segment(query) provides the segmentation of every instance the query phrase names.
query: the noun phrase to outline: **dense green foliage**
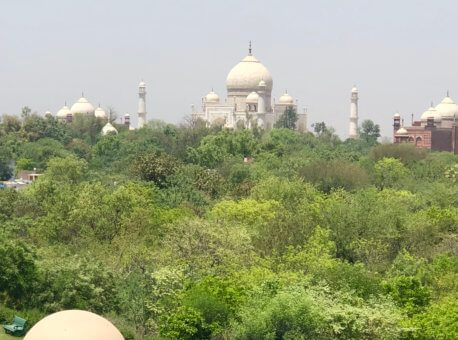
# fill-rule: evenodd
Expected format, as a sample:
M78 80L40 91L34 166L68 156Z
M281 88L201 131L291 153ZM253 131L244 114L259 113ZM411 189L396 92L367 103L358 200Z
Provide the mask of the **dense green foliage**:
M0 124L0 166L16 164L16 169L37 168L45 173L22 191L0 189L0 318L8 319L15 313L29 318L32 324L42 316L58 310L76 308L91 310L110 318L129 339L457 339L458 258L457 249L458 206L457 155L420 151L408 145L379 145L376 141L378 132L376 124L364 123L361 139L342 141L323 123L315 124L315 134L298 132L288 128L225 130L217 127L207 128L199 122L177 126L156 122L136 131L120 130L120 134L102 137L99 133L102 122L90 117L76 117L72 125L57 123L53 117L39 117L25 110L22 119L4 115Z

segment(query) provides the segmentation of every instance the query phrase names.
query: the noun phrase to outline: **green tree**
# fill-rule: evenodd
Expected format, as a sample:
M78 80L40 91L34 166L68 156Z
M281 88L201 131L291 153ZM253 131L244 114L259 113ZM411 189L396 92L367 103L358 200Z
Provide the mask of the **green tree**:
M394 158L383 158L374 165L374 174L375 184L381 189L385 188L396 187L404 180L408 177L409 173L405 166L398 160Z
M312 126L314 128L314 132L315 132L317 136L319 136L327 132L328 130L326 125L325 122L319 122L312 124Z
M167 178L173 174L174 174L178 167L179 163L175 158L164 153L155 152L140 156L136 159L132 165L132 172L136 175L143 180L150 181L154 182L158 187L163 188L167 186Z
M11 159L8 154L8 153L4 148L0 147L0 181L2 181L10 179L13 175L13 171L11 167Z
M1 232L0 245L0 256L2 259L2 264L0 267L0 294L4 294L3 298L8 303L13 305L22 302L27 302L27 298L33 295L34 285L37 280L38 276L35 260L35 254L24 242L11 240L11 236Z
M361 124L359 135L361 139L365 140L368 144L373 145L377 144L377 140L380 136L380 127L377 123L376 125L372 120L364 120Z
M275 124L276 129L277 128L285 128L289 129L294 130L296 129L296 125L298 118L297 113L295 108L291 106L290 106L286 108L284 112L279 118Z

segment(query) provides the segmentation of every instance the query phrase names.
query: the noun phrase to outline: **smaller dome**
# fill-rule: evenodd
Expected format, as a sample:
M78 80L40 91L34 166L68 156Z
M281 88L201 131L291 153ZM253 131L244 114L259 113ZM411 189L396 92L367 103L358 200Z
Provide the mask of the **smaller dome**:
M261 87L266 87L267 86L265 81L263 79L259 82L258 86Z
M255 92L251 92L246 98L246 103L249 104L256 104L258 103L259 95Z
M219 103L219 96L212 90L207 94L205 98L207 104L208 103Z
M294 104L294 100L292 96L290 96L286 91L279 99L279 104L288 105L292 105Z
M66 119L68 114L71 114L71 112L68 106L66 105L65 105L57 112L56 117L59 119Z
M52 115L52 114L48 109L45 113L45 115Z
M353 93L358 93L358 88L357 90L356 86L354 86L351 91Z
M139 84L139 87L146 87L146 83L143 81L142 80Z
M424 112L421 116L421 121L423 122L425 122L429 119L427 118L433 117L435 121L440 121L441 119L441 118L436 109L431 105L429 109Z
M96 118L100 118L104 119L107 118L107 114L106 114L105 110L104 110L99 106L94 112L94 114Z
M403 135L408 133L408 131L403 127L402 127L398 130L397 130L396 134L399 135Z
M395 113L393 117L394 118L399 118L402 116L398 113Z
M118 132L116 128L109 122L102 128L102 135L105 136L109 134L117 134Z

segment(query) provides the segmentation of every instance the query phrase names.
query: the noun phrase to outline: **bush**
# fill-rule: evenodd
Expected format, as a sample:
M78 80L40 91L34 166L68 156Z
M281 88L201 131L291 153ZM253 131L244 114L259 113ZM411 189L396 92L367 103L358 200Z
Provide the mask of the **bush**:
M299 169L298 172L299 176L306 181L315 184L322 192L329 192L334 189L342 188L346 190L354 190L365 186L369 184L369 177L365 170L357 165L348 161L340 160L325 161L323 160L317 160Z
M47 315L41 311L37 309L19 309L17 310L9 308L4 305L0 304L0 323L4 324L5 323L9 323L13 320L14 316L18 316L26 320L27 320L26 329L27 330L33 327L35 324Z
M384 158L394 158L399 160L405 164L424 159L427 155L427 151L423 149L416 148L414 144L400 143L393 144L383 144L376 146L370 151L369 156L374 162L380 161Z
M0 257L1 261L0 270L0 294L4 294L4 299L13 305L27 302L27 298L31 296L34 289L34 285L37 280L37 269L35 263L35 254L23 241L14 241L10 240L10 236L0 232Z
M167 177L173 175L178 168L178 161L174 158L166 154L156 152L140 156L136 159L132 165L132 172L136 175L141 179L147 181L151 181L155 183L158 187L163 188L167 186Z

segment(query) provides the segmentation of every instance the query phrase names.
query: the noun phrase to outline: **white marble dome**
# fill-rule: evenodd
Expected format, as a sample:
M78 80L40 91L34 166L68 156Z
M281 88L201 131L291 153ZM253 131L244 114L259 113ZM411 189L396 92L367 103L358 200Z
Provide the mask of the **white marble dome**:
M247 96L246 101L247 104L256 104L258 103L259 95L255 92L253 91Z
M294 100L292 96L290 96L286 91L279 99L279 104L286 105L294 105Z
M105 111L106 110L104 110L99 106L96 110L95 108L94 114L96 118L106 119L108 117Z
M109 134L117 134L118 132L116 128L109 122L102 128L102 135L105 136Z
M73 104L70 110L72 114L78 114L76 113L87 114L94 114L94 108L92 104L84 97L81 97L78 101Z
M437 114L443 119L452 119L455 117L453 116L458 116L458 105L447 95L436 107Z
M212 90L206 95L205 99L207 103L219 103L219 96Z
M56 113L56 117L59 119L63 119L62 120L67 118L67 115L71 113L70 108L69 109L67 105L65 105Z
M267 68L252 55L247 55L244 59L231 69L226 80L226 84L228 92L245 91L254 91L258 88L260 81L265 81L267 91L271 92L273 83L271 75Z
M24 340L108 340L124 340L124 338L117 328L111 322L96 314L87 311L77 310L68 310L52 314L44 318L34 325L28 332Z

